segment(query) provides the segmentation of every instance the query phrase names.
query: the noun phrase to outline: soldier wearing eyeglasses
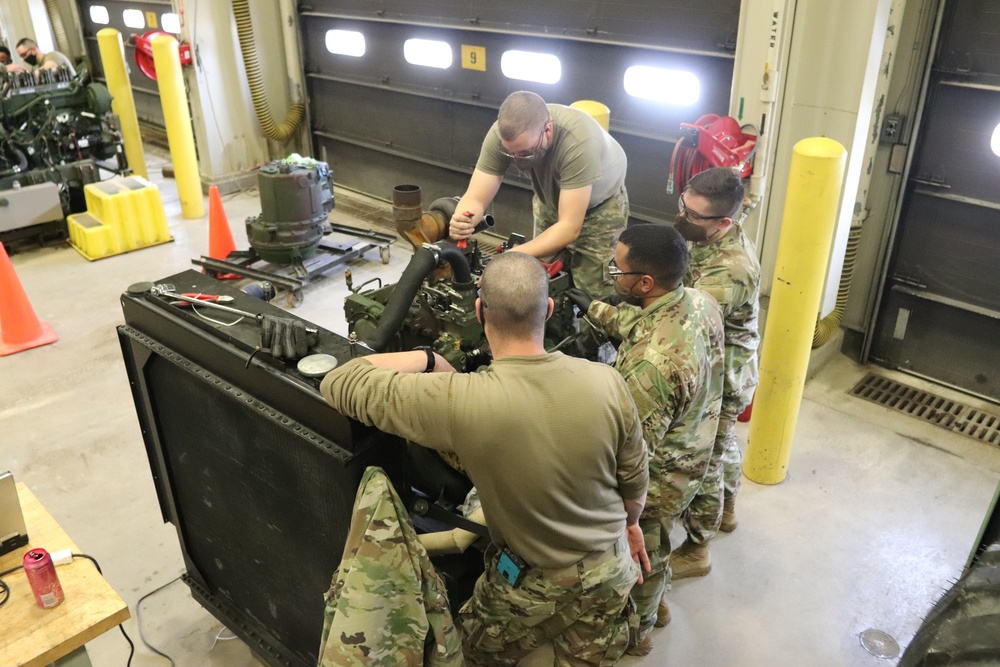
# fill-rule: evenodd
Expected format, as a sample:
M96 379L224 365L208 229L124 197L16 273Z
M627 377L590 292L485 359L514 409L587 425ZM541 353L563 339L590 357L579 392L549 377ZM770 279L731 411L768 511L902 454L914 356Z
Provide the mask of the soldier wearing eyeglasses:
M700 173L691 178L680 198L675 226L688 242L691 266L683 283L710 293L722 307L725 326L725 382L722 407L709 473L683 518L688 538L670 557L674 579L707 575L711 568L708 545L718 531L730 532L736 529L735 498L740 485L742 461L734 427L737 416L749 405L758 381L758 309L760 269L754 245L734 220L743 205L744 191L741 179L731 168L713 168Z
M546 261L560 258L569 269L575 285L594 298L605 297L614 291L604 262L619 232L625 227L630 212L624 184L627 162L623 149L592 117L580 110L557 104L548 104L535 93L521 91L510 94L501 106L497 120L486 135L474 173L450 223L450 237L456 240L468 238L499 190L505 174L512 164L530 177L533 191L533 214L536 237L514 249Z
M652 629L669 623L670 613L663 596L671 581L669 532L702 485L711 460L723 390L723 325L720 307L707 293L681 284L688 268L688 248L680 232L666 225L642 224L630 227L621 234L608 268L622 303L617 306L591 299L572 289L568 296L600 330L622 341L614 365L624 377L639 414L650 455L650 480L646 506L639 520L650 561L650 574L631 592L640 618L638 633L632 637L628 654L645 655L652 650Z

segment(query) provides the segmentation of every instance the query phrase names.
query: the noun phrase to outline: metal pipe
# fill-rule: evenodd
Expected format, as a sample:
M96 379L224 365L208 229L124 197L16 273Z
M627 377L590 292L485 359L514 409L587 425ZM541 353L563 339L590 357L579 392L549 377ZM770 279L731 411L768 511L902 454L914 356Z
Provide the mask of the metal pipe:
M757 388L743 472L752 481L763 484L779 484L786 475L809 359L816 314L819 308L832 243L846 160L846 149L834 139L818 137L801 140L794 146L766 328L761 348L760 381Z
M105 78L112 97L112 109L119 119L127 161L133 172L148 180L147 167L131 87L126 68L122 40L119 31L113 28L104 28L98 32L97 36Z
M152 39L152 49L171 156L181 204L182 215L186 220L205 216L205 205L202 190L189 109L180 63L177 40L172 35L158 35Z

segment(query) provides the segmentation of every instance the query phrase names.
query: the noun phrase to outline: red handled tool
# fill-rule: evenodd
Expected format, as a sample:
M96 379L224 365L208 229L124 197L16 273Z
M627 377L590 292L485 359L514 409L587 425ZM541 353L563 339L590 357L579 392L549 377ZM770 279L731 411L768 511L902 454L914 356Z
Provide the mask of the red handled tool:
M467 239L461 239L456 244L459 249L466 249L467 245ZM474 213L470 211L466 211L461 214L471 219Z
M540 262L543 266L545 268L546 272L550 278L556 277L563 268L563 263L561 260L557 260L551 263Z

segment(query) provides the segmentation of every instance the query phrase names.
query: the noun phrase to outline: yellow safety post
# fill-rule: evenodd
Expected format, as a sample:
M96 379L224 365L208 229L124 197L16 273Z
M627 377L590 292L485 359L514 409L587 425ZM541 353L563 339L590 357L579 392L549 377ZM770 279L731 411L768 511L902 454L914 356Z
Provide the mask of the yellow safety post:
M155 67L172 161L181 204L182 216L187 219L204 217L205 208L186 92L182 75L177 39L170 35L158 35L151 40Z
M148 180L148 174L132 91L126 68L122 41L119 31L113 28L103 28L97 34L103 68L109 91L113 97L112 110L119 118L126 157L133 173Z
M763 484L778 484L785 478L808 365L812 340L831 248L846 159L846 150L839 142L828 138L807 138L794 145L775 270L761 351L760 380L756 391L743 472L752 481Z
M583 111L595 119L605 131L609 131L610 111L608 107L602 103L591 100L580 100L569 105L573 108Z

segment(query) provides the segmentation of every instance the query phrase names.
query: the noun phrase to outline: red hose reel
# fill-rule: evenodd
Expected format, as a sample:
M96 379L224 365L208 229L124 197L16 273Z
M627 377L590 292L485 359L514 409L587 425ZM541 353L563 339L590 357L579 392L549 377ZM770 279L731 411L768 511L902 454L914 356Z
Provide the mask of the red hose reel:
M681 137L673 150L667 187L667 193L683 192L688 180L697 173L713 167L729 167L738 169L742 178L748 178L753 172L752 158L756 149L757 135L744 133L743 129L753 126L741 126L737 120L728 116L722 117L712 114L701 116L694 124L681 123Z
M130 40L134 45L134 55L137 67L145 76L152 80L157 80L151 42L153 38L159 35L166 35L175 36L171 33L160 30L152 30L141 35L133 34ZM193 62L190 45L185 42L179 42L178 49L182 66L189 65Z

